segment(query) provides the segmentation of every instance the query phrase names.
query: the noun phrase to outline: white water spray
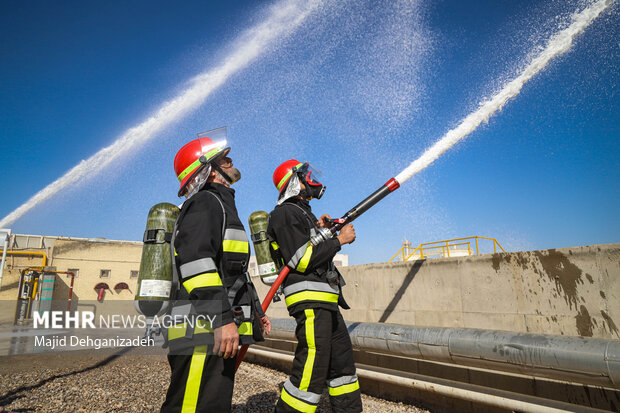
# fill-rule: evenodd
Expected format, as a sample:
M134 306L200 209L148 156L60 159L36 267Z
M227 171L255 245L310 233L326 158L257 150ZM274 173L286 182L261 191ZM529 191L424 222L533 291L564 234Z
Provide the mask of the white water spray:
M321 5L321 0L283 0L272 6L270 14L265 21L251 28L241 35L236 46L220 65L195 77L192 81L192 85L170 101L164 102L147 120L128 130L111 145L102 149L86 160L82 161L58 179L40 191L0 221L0 228L9 226L27 212L68 186L95 175L101 171L118 157L144 144L164 128L177 121L201 105L211 93L226 82L230 76L242 69L258 57L276 40L291 34L315 10Z
M571 24L567 28L562 30L551 37L546 47L527 66L520 76L510 82L488 101L481 104L480 108L468 116L455 128L446 133L441 139L423 153L421 157L414 161L408 167L394 178L401 184L409 179L414 175L427 167L451 147L474 131L482 122L486 122L493 114L499 110L512 98L519 94L523 85L535 75L545 68L551 59L568 51L572 45L573 39L589 26L604 10L616 0L599 0L580 12L573 15Z

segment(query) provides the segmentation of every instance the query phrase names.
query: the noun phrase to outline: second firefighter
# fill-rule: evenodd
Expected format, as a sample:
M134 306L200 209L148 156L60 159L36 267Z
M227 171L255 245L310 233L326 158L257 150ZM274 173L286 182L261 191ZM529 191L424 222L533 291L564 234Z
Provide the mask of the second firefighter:
M344 412L353 413L363 411L350 338L339 308L349 309L342 295L344 280L331 260L342 246L355 241L355 231L351 225L344 226L337 236L319 242L321 228L326 228L330 217L324 214L318 220L312 212L308 201L322 197L325 187L317 179L310 165L291 159L277 167L273 176L274 184L279 191L278 204L270 214L267 233L272 241L272 252L276 261L289 267L290 271L283 284L283 290L288 311L296 320L296 335L298 342L291 377L285 382L275 412L315 412L325 385L327 383L332 410L336 413Z

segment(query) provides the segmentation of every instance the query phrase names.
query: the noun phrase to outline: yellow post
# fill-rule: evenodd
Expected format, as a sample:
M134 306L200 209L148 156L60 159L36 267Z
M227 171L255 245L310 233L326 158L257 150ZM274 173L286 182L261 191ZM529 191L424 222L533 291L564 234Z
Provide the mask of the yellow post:
M450 257L449 248L449 243L450 242L446 241L446 245L447 257Z
M33 284L33 288L31 296L32 301L33 300L35 299L37 290L39 277L38 277L34 279Z
M479 255L479 247L478 242L478 238L476 235L475 239L476 243L476 255Z
M495 241L502 251L503 252L505 253L506 252L499 242L496 240Z

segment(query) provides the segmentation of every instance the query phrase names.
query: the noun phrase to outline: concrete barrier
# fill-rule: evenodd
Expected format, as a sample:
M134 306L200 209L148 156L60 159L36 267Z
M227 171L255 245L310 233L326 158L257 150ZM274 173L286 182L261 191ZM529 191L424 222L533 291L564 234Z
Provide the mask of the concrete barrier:
M450 258L421 260L412 262L384 263L345 267L340 269L347 283L344 289L344 295L352 310L343 311L344 318L351 322L382 322L415 326L472 328L617 339L620 337L620 243L580 247ZM274 317L287 317L287 311L282 301L271 305L268 314ZM269 288L256 279L255 283L262 298Z

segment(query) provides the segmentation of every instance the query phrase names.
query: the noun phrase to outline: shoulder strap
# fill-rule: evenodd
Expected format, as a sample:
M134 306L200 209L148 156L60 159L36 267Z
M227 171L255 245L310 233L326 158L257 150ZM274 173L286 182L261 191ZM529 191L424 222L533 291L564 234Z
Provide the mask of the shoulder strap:
M175 300L178 295L178 290L180 289L180 285L178 273L176 265L175 249L175 245L174 245L177 233L177 229L180 218L185 214L181 213L177 218L175 222L171 238L170 244L170 248L172 268L172 274L173 278L170 293L170 299Z
M303 213L310 225L310 228L314 228L316 224L313 221L308 214L303 208L296 204L288 202L285 202L281 204L281 206L288 205L293 206L297 208Z
M226 227L227 217L225 209L223 204L219 196L218 196L212 192L208 191L205 192L209 193L216 198L215 199L218 201L222 210L223 215L222 234L222 240L224 239L225 231Z

